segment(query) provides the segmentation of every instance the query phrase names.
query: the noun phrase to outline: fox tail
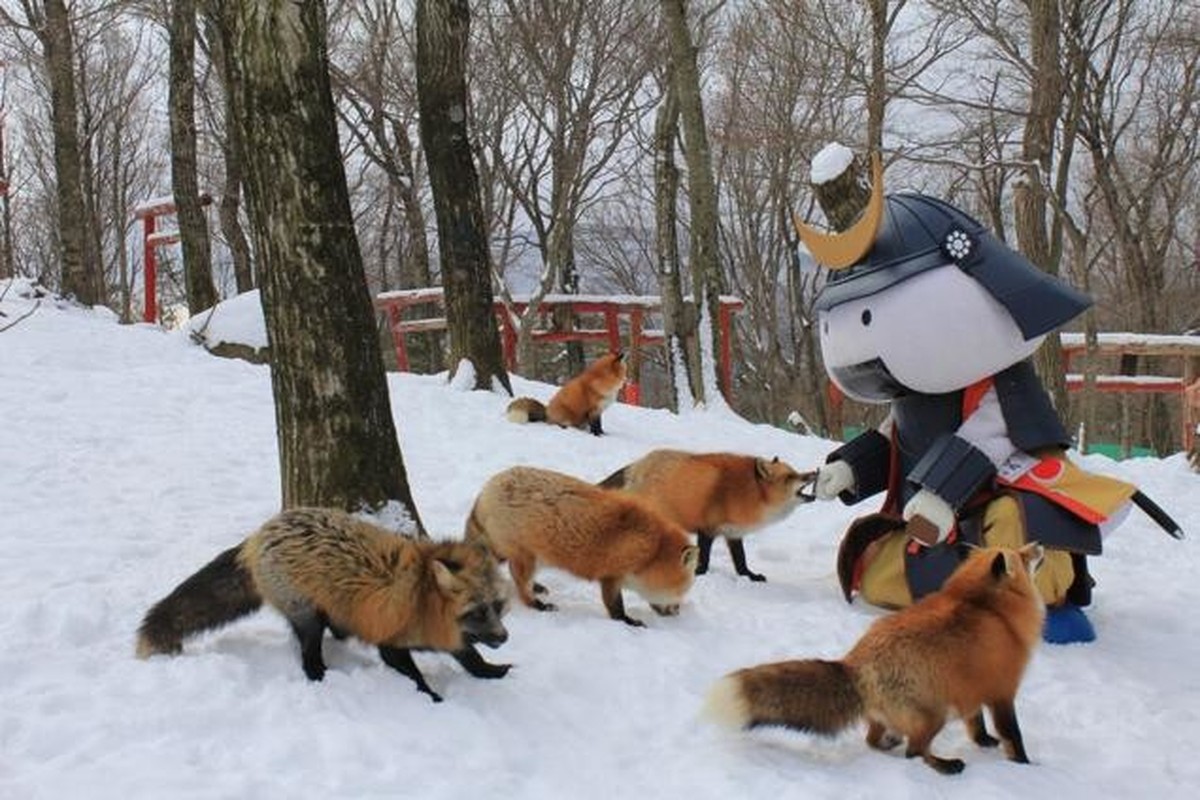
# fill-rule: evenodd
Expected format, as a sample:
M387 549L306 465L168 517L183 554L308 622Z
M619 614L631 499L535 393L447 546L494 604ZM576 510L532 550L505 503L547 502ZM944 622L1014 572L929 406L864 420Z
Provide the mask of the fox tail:
M219 627L261 608L263 600L250 572L239 558L243 544L223 552L179 585L169 594L149 609L138 630L136 654L141 659L157 653L175 654L181 651L183 640L193 634Z

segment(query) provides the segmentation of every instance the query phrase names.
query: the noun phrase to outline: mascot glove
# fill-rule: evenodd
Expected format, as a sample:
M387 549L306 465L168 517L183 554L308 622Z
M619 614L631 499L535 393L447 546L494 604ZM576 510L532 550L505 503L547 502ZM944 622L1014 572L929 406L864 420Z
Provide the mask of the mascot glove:
M814 489L816 495L819 499L826 500L836 499L843 491L852 491L856 483L853 470L847 462L839 460L821 466L818 472Z
M926 489L922 489L911 498L903 509L903 518L906 522L911 520L915 517L921 517L937 529L937 542L944 541L955 522L955 513L952 507L936 494ZM930 545L936 542L925 542Z

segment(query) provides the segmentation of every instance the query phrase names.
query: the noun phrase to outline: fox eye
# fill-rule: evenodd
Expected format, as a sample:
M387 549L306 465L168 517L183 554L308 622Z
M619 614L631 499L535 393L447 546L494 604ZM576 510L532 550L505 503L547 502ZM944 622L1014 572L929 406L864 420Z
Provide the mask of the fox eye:
M487 606L479 605L471 608L460 617L461 621L470 623L483 622L487 620L489 610Z
M861 320L864 327L870 326L872 319L872 314L870 309L863 309L861 316Z

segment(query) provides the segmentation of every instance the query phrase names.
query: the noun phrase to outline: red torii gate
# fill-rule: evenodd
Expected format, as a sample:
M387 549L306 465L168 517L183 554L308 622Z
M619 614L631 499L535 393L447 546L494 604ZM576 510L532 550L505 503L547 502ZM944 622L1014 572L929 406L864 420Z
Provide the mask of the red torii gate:
M179 240L179 230L156 231L156 217L175 214L176 207L173 195L169 195L146 200L134 207L132 216L143 221L144 303L143 321L155 323L158 317L157 300L157 264L156 251L157 247L173 244ZM207 193L201 193L199 199L202 206L212 203L212 196Z
M547 294L538 303L538 314L543 317L551 315L557 310L568 309L577 315L601 315L604 320L604 328L536 329L530 334L536 342L596 341L607 342L611 351L627 349L630 354L632 372L636 374L640 346L662 344L665 340L664 332L644 329L646 314L661 312L661 297L654 295L597 295ZM374 300L376 309L387 314L399 371L408 371L409 363L405 338L408 333L446 329L445 317L405 320L402 315L406 308L430 305L444 306L444 294L441 287L381 292ZM738 297L724 296L720 298L717 324L719 332L718 370L721 389L728 400L732 401L731 315L744 306L743 301ZM495 299L493 306L499 325L506 368L513 372L516 367L518 333L503 302ZM640 385L630 380L623 392L623 400L632 405L640 405ZM530 297L514 298L513 311L522 315L529 307ZM623 320L628 331L628 346L623 349L621 329Z

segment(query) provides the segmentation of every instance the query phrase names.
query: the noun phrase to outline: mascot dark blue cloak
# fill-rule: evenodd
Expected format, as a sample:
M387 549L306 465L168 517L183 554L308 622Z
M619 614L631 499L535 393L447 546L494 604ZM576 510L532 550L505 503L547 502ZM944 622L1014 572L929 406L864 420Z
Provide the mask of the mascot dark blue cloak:
M875 605L901 608L939 587L961 560L962 544L1020 546L1030 540L1042 543L1047 556L1035 579L1048 608L1047 641L1088 641L1095 633L1080 607L1090 604L1093 583L1086 558L1101 553L1103 533L1121 521L1138 490L1128 483L1083 471L1065 456L1071 440L1029 361L1048 333L1085 311L1092 300L1039 269L990 234L978 221L946 202L914 192L883 196L880 163L875 159L872 197L858 224L842 234L824 235L797 221L797 231L817 262L832 270L815 303L822 353L830 379L848 396L862 402L890 404L886 421L833 451L817 475L816 496L852 504L885 492L882 510L854 521L840 546L838 572L847 601L856 593Z

